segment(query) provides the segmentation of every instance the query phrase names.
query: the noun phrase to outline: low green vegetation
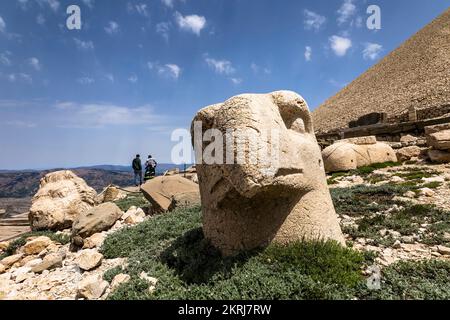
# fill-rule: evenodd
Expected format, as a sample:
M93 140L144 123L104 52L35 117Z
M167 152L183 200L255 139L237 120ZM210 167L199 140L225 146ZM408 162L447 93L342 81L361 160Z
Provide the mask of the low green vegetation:
M15 254L17 250L21 247L26 244L28 238L33 237L45 236L49 237L52 241L60 243L64 245L70 242L70 236L63 234L57 234L51 231L37 231L33 232L30 232L22 235L18 238L14 240L10 243L8 247L0 256L0 260L4 258Z
M142 194L134 194L122 199L115 202L115 203L122 211L127 212L130 207L134 206L140 208L144 207L148 207L150 204Z
M338 179L343 177L348 176L358 175L362 177L366 177L371 174L375 171L381 169L390 167L394 167L401 166L401 162L384 162L386 163L371 164L373 165L361 167L354 170L347 171L343 172L338 172L332 173L331 177L327 180L329 185L336 184Z
M376 290L361 292L360 297L362 299L404 300L446 300L450 299L450 283L448 280L450 277L450 263L446 261L432 260L427 261L416 262L412 261L402 261L394 264L382 270L382 275L381 290Z
M125 272L131 276L131 281L121 285L109 298L113 300L146 299L302 299L450 299L450 285L447 280L450 275L450 263L434 261L418 262L400 262L385 268L382 272L381 290L369 290L361 271L373 263L376 255L372 252L359 252L341 246L334 242L298 242L288 246L272 245L264 249L248 252L234 257L224 258L205 240L201 227L201 217L200 208L178 210L165 215L158 216L134 227L122 230L109 236L102 247L102 251L106 258L127 257L129 262L126 269L115 268L105 273L104 278L110 282L117 273ZM143 272L158 279L155 291L149 292L147 283L138 276ZM422 207L414 215L422 216L425 212Z

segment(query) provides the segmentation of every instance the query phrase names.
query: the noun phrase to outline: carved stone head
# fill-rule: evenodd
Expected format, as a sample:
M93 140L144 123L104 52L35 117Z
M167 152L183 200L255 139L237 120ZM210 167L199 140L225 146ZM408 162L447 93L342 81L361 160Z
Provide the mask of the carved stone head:
M273 241L285 243L296 240L317 238L343 240L326 182L320 147L317 143L309 110L305 100L296 93L288 91L280 91L268 94L246 94L234 97L221 104L214 105L200 110L194 119L192 126L193 143L196 153L198 175L202 200L205 236L226 255L266 245Z

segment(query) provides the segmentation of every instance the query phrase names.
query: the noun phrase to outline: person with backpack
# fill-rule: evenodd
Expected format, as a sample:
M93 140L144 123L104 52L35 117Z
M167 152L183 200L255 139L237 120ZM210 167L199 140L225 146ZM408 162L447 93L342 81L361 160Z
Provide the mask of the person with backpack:
M136 187L141 186L142 184L142 165L140 157L140 156L138 153L132 163L132 167L134 172L134 178Z
M145 164L145 171L144 180L146 181L151 179L155 177L156 176L156 172L157 162L153 159L152 155L149 155L147 160Z

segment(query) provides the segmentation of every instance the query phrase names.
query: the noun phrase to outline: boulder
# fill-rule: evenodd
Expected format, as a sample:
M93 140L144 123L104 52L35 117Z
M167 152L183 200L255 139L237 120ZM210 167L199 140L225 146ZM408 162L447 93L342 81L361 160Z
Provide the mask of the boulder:
M129 275L125 274L117 274L113 279L111 283L111 291L113 291L117 289L121 284L127 283L130 279L131 278Z
M33 230L61 230L71 227L74 220L83 212L87 211L95 205L96 199L96 192L86 184L84 180L78 177L72 171L59 171L48 174L40 180L40 189L33 198L29 216L30 225Z
M322 154L326 172L336 172L353 170L361 167L379 163L392 162L397 162L397 157L394 150L387 143L377 142L375 137L360 137L360 138L340 140L323 150Z
M407 144L417 142L418 138L414 136L407 134L409 135L405 135L401 137L400 142L405 143L409 143Z
M294 92L280 91L268 94L246 94L234 97L223 103L207 107L199 111L192 122L191 131L197 162L196 166L201 194L203 217L203 230L206 238L226 256L265 246L273 242L283 244L297 241L314 239L335 240L345 245L344 237L341 231L328 188L319 145L316 140L309 108L303 98ZM226 150L220 141L231 141L236 143L227 143ZM214 144L210 137L214 133Z
M83 246L83 250L84 249L100 248L101 247L106 237L103 233L97 233L93 235L84 240Z
M144 221L145 215L144 211L140 208L138 208L134 206L133 206L129 208L129 209L122 217L121 219L127 224L131 224L132 225L140 223Z
M19 254L17 254L6 257L0 261L0 263L4 265L6 268L10 267L21 260L22 259L24 255L21 253Z
M6 266L4 266L4 265L0 263L0 274L3 274L6 270Z
M3 241L5 242L0 242L0 252L4 251L9 248L10 242L8 241Z
M87 249L82 251L79 255L76 260L77 263L80 268L81 269L85 271L89 271L94 269L98 267L101 263L103 259L103 255L95 250L91 249Z
M428 153L428 155L431 161L437 163L446 163L450 162L450 151L431 150L429 150Z
M102 276L99 274L93 275L88 276L83 279L78 283L77 292L77 296L80 298L84 298L90 300L95 300L100 298L105 292L108 287L108 282L102 279Z
M432 147L437 150L450 150L450 129L446 130L440 131L433 133L427 134L427 142L430 147Z
M79 236L83 238L86 238L96 233L104 231L109 230L122 215L123 213L117 205L113 203L109 202L92 208L82 213L78 217L74 222L72 228L72 237Z
M34 239L26 243L23 248L25 254L30 255L38 254L43 250L53 243L51 239L45 236L41 236L39 237Z
M62 262L65 257L66 256L62 253L52 253L45 256L42 262L32 267L31 271L35 273L40 273L46 270L51 270L60 267L62 267Z
M106 188L105 188L103 192L99 195L98 202L101 203L112 202L120 200L126 198L127 194L123 191L114 186L110 186Z
M178 175L172 176L163 176L157 177L145 183L140 189L148 201L150 201L155 212L160 213L175 209L180 201L176 200L181 198L185 199L184 205L193 206L200 204L200 199L199 186L195 183Z
M141 280L143 280L147 282L148 284L148 290L151 294L156 288L156 286L158 282L158 279L150 276L145 272L141 272L140 276L139 276Z
M397 150L396 153L396 154L398 161L404 162L405 161L411 160L411 158L419 157L421 155L422 151L423 150L419 147L415 146L411 146L409 147L405 147Z

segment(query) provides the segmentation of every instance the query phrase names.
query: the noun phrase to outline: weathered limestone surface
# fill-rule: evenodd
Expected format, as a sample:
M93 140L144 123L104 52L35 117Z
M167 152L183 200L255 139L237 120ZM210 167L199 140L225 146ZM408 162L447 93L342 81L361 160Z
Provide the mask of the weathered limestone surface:
M254 162L250 161L252 147L245 148L245 162L231 164L207 164L203 161L196 166L199 180L203 214L203 225L205 236L225 255L231 255L243 250L251 249L267 245L272 242L284 244L303 239L330 239L345 243L328 189L320 149L315 138L312 121L308 106L302 97L291 91L281 91L268 94L246 94L234 97L221 104L211 106L200 110L194 119L192 127L193 141L196 151L204 151L209 145L201 142L201 137L195 137L195 122L201 121L203 133L209 129L218 129L223 135L229 130L248 130L256 134L266 131L275 130L279 132L278 151L278 161ZM259 141L261 149L271 150L274 141L268 137L260 137ZM274 159L269 156L265 159Z

